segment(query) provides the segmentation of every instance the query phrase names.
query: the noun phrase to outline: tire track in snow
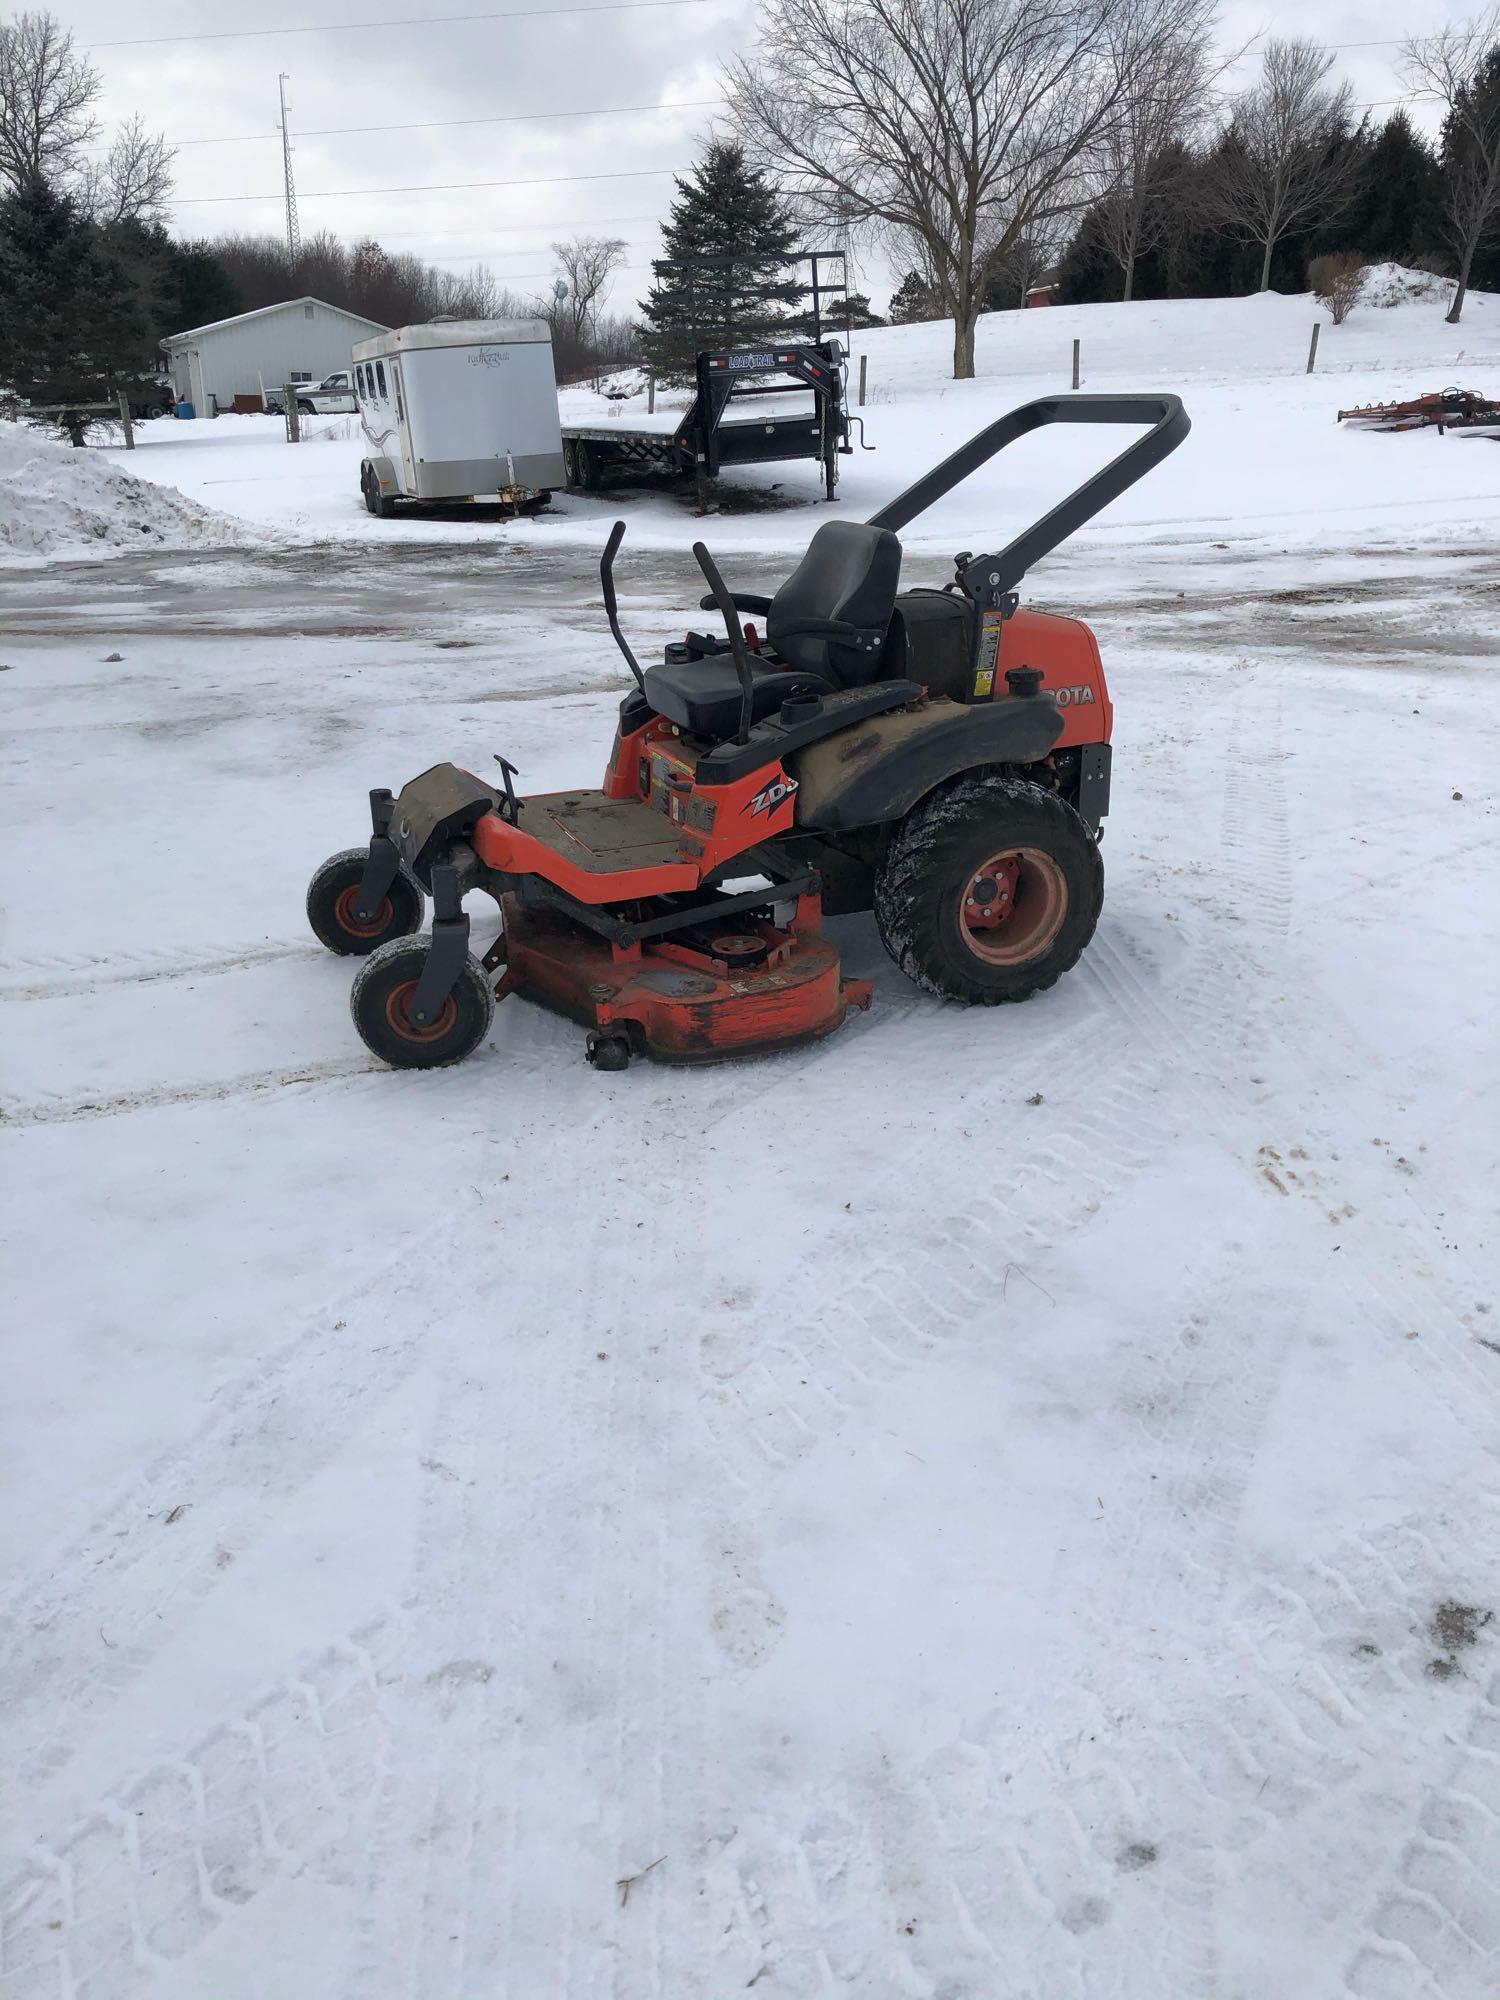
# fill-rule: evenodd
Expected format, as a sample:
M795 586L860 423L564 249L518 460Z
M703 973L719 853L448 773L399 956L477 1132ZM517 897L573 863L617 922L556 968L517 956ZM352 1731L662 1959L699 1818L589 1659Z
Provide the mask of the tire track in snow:
M0 1739L8 1743L5 1766L26 1784L40 1785L70 1762L87 1727L175 1642L205 1596L228 1581L236 1564L274 1525L276 1507L287 1505L339 1452L372 1408L401 1385L418 1359L423 1316L412 1308L430 1282L426 1267L413 1274L410 1245L404 1245L373 1272L308 1316L298 1333L219 1398L191 1437L166 1452L76 1540L49 1551L13 1592L4 1616L0 1676Z
M0 1126L16 1129L90 1121L164 1109L263 1097L301 1086L314 1086L388 1074L384 1065L364 1054L192 1084L162 1085L126 1092L23 1102L0 1098Z
M0 970L0 978L9 973L58 972L59 978L25 984L0 984L0 1003L83 997L111 987L210 977L292 959L302 959L310 963L328 955L316 946L288 943L225 953L214 958L194 957L171 952L149 953L134 952L87 955L81 957L53 956L8 961Z
M490 1991L496 1980L537 1999L660 1994L659 1880L667 1802L664 1763L674 1738L702 1750L694 1719L701 1697L670 1635L681 1615L681 1515L671 1504L677 1435L671 1371L651 1358L669 1332L643 1304L683 1160L681 1142L666 1138L642 1182L614 1197L610 1215L586 1219L576 1300L544 1251L527 1272L507 1272L518 1328L502 1347L481 1356L450 1338L442 1403L423 1455L431 1476L403 1622L407 1640L386 1702L393 1747L372 1848L348 1991L377 2000Z
M335 1878L346 1874L373 1801L380 1761L379 1656L387 1635L376 1624L312 1657L238 1716L213 1726L178 1756L154 1765L105 1798L59 1840L38 1846L0 1890L0 1971L9 2000L124 2000L153 1975L195 1951L220 1924L235 1917L274 1881L320 1865Z
M23 1742L18 1760L30 1781L43 1782L76 1752L77 1744L52 1740L62 1728L73 1736L180 1636L190 1612L225 1575L225 1550L248 1546L274 1523L264 1502L267 1478L283 1506L341 1449L376 1397L398 1388L433 1341L456 1337L451 1319L434 1329L432 1267L462 1256L463 1241L473 1235L475 1249L493 1248L495 1224L475 1222L436 1240L416 1271L407 1244L356 1295L371 1299L376 1345L351 1356L347 1339L325 1339L329 1306L267 1373L258 1370L185 1448L165 1455L129 1501L110 1510L74 1551L52 1557L16 1596L10 1654L0 1679L5 1720ZM271 1860L292 1869L308 1851L280 1838L278 1817L319 1819L338 1809L351 1824L373 1806L384 1760L354 1762L333 1786L317 1743L305 1732L276 1757L277 1808L268 1822L260 1754L223 1758L215 1776L214 1812L223 1823L262 1829L263 1852L240 1845L252 1874ZM111 1902L129 1915L98 1942L72 1900L60 1863L84 1837L91 1855L128 1823L112 1790L73 1832L43 1848L12 1894L23 1929L49 1870L63 1899L48 1915L50 1967L88 1957L100 1997L126 1991L154 1959L186 1955L211 1927L195 1917L172 1949L143 1944L132 1892L110 1889ZM100 1865L115 1883L130 1869L179 1883L204 1879L198 1856L202 1800L159 1815L145 1863L132 1848ZM219 1483L202 1479L198 1497L172 1526L164 1528L159 1502L183 1491L186 1475L212 1471ZM116 1620L102 1667L86 1667L58 1684L68 1659L97 1657L97 1622ZM199 1799L195 1748L156 1767L156 1772L183 1773L191 1798ZM371 1649L359 1634L332 1647L327 1659L364 1658ZM19 1989L72 2000L74 1988L49 1971L49 1981ZM210 1884L202 1899L215 1923L247 1895L217 1899ZM400 1631L387 1616L369 1627L393 1655ZM528 1430L537 1451L556 1412L549 1407ZM594 1122L611 1118L609 1099L596 1094ZM451 1678L462 1693L467 1663L459 1660ZM456 1376L449 1393L460 1407L465 1386ZM405 1278L393 1296L386 1282L397 1269ZM155 1774L130 1786L128 1797L158 1780ZM386 1723L379 1714L367 1733L383 1737ZM90 1579L86 1591L72 1586L80 1572ZM544 1602L545 1577L531 1595Z
M731 1860L741 1891L733 1903L768 1940L796 1941L798 1973L771 1990L808 1994L830 1975L849 1984L967 1979L981 1992L1004 1976L1000 1945L1013 1950L1017 1907L1032 1912L1037 1965L1047 1965L1049 1994L1101 1994L1114 1983L1090 1937L1124 1893L1151 1912L1131 1936L1151 1956L1151 1994L1200 2000L1218 1986L1212 1858L1187 1833L1166 1842L1158 1864L1151 1836L1172 1821L1154 1769L1158 1743L1149 1732L1093 1756L1079 1779L1055 1742L1020 1733L1015 1715L999 1712L963 1725L954 1743L907 1776L890 1778L909 1810L877 1816L888 1837L871 1841L852 1792L841 1810L849 1829L829 1868L828 1837L816 1823L798 1841L782 1830L737 1842ZM918 1232L907 1212L901 1244L881 1253L852 1296L835 1283L813 1304L779 1353L762 1354L727 1379L728 1408L773 1467L793 1462L831 1437L875 1383L995 1308L995 1272L1040 1272L1055 1245L1109 1202L1172 1135L1152 1099L1164 1075L1178 1081L1194 1120L1223 1131L1225 1046L1240 1058L1265 1006L1243 966L1211 937L1175 982L1170 1010L1119 949L1098 937L1085 958L1107 1007L1088 1035L1089 1057L1052 1069L1059 1097L1079 1078L1108 1078L1062 1132L1010 1160L958 1223ZM1200 1481L1214 1494L1201 1568L1222 1579L1255 1449L1291 1334L1288 1324L1278 1339L1238 1341L1197 1394L1193 1441L1180 1495L1150 1491L1151 1437L1143 1431L1139 1520L1153 1524L1126 1553L1112 1593L1120 1618L1098 1617L1095 1674L1108 1676L1148 1594L1169 1575L1184 1506L1201 1502ZM1279 699L1249 695L1226 749L1223 855L1239 893L1253 883L1275 929L1286 928L1289 853L1280 783ZM856 1921L860 1885L883 1908L894 1880L923 1884L908 1943L874 1963ZM1188 1326L1181 1346L1143 1356L1135 1400L1166 1407L1195 1329ZM924 1187L946 1140L900 1162L905 1187ZM1115 1732L1102 1702L1089 1730L1059 1726L1058 1734L1108 1745ZM1229 1285L1222 1272L1206 1274L1198 1314L1211 1315ZM782 1915L766 1912L766 1882L796 1884ZM1017 1806L1016 1757L1034 1773L1035 1803ZM996 1841L1008 1851L1012 1893L997 1884L991 1864ZM735 1470L750 1504L765 1473L741 1460ZM1153 1860L1137 1869L1119 1858L1150 1849ZM850 1955L840 1963L827 1942L842 1937ZM1249 1174L1252 1147L1242 1136L1239 1151ZM908 1807L914 1792L924 1800L919 1822Z
M1500 1879L1500 1674L1489 1674L1464 1733L1454 1742L1444 1775L1425 1798L1391 1884L1382 1897L1347 1973L1347 1989L1361 2000L1493 2000L1500 1971L1500 1921L1496 1907L1496 1884Z

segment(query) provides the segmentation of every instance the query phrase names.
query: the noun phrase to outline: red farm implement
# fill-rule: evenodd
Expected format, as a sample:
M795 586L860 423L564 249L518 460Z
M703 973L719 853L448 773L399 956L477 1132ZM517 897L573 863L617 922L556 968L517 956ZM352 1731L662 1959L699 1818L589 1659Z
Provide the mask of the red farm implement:
M1500 425L1500 403L1477 392L1450 388L1408 399L1338 411L1338 421L1356 420L1363 428L1394 432L1433 427L1442 432Z

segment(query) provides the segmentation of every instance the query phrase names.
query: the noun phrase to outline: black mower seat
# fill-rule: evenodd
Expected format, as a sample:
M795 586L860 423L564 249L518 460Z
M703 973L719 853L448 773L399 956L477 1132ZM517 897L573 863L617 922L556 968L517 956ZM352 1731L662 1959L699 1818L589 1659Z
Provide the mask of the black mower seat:
M742 691L732 656L727 652L650 666L644 670L644 696L657 714L696 735L722 739L735 734L741 721ZM833 691L829 680L815 673L786 671L750 656L754 684L752 723L777 713L784 702L798 695L824 695Z
M836 687L863 685L880 678L889 668L884 656L900 576L901 544L893 532L862 523L830 520L818 528L798 566L774 594L767 615L767 639L779 657L791 667L825 676ZM847 636L798 631L799 625L833 620L854 629Z

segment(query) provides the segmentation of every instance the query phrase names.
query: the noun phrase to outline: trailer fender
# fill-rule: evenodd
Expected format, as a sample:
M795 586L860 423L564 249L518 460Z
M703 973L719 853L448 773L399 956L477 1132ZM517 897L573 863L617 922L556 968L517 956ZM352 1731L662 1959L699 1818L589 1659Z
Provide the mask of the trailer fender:
M809 830L848 831L897 819L943 781L980 766L1030 764L1046 756L1062 733L1065 718L1049 696L1010 696L986 705L967 706L939 697L914 708L883 714L784 758L785 767L798 784L795 825Z
M401 490L397 478L394 463L387 455L369 457L366 462L380 492L386 494L399 494Z

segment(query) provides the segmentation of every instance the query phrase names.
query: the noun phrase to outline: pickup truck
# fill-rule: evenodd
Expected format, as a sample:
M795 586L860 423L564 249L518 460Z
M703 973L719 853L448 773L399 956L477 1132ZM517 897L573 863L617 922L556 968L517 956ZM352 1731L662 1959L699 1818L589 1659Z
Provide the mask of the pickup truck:
M354 413L358 408L351 369L332 373L318 384L295 384L298 411L305 415ZM266 408L275 415L284 413L285 390L279 387L266 395Z

